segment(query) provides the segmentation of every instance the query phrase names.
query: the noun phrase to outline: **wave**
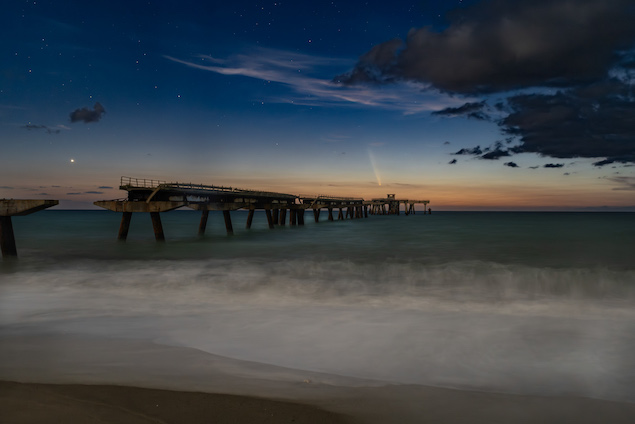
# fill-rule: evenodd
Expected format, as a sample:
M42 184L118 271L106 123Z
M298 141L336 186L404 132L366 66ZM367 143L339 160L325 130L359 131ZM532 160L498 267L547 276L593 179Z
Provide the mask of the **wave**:
M45 332L151 340L161 344L185 346L224 356L288 367L391 382L539 394L568 394L635 401L635 307L635 271L598 268L544 268L479 261L466 261L427 265L415 260L367 262L299 259L271 260L261 259L228 260L145 260L111 261L79 260L62 265L26 266L2 274L0 286L0 321L6 332Z

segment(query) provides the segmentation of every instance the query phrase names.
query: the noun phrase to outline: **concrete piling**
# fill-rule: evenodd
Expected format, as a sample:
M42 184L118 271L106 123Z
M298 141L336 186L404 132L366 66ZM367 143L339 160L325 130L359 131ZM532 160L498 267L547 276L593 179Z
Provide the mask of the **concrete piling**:
M10 257L17 257L17 250L13 228L12 223L11 216L0 216L0 247L2 254L3 258Z
M17 258L17 250L12 222L12 216L24 216L59 204L58 200L21 199L20 199L0 199L0 248L3 258Z
M229 235L233 235L233 229L230 212L229 210L223 210L223 214L227 233Z
M131 220L132 216L132 212L123 212L120 226L118 236L118 240L125 241L127 238Z
M246 228L249 229L251 228L252 223L255 210L254 208L250 208L248 214L246 225Z
M266 207L265 211L268 224L269 228L272 229L274 228L274 224L273 220L272 213L271 209L267 208Z
M165 240L162 224L159 212L150 212L153 228L155 236L155 240L159 242L164 242Z
M206 209L202 211L201 218L199 226L198 233L199 236L203 236L205 233L209 215L209 210Z

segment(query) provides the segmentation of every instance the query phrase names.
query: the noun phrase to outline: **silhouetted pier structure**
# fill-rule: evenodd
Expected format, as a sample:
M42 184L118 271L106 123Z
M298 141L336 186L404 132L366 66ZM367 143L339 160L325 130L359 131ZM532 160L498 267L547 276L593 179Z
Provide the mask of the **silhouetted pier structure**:
M17 251L12 222L12 216L21 216L30 214L59 204L58 200L21 199L0 199L0 248L3 257L17 257Z
M377 198L373 199L369 202L372 215L391 215L393 214L400 215L400 205L404 204L404 211L406 215L415 214L415 204L423 204L424 208L423 212L425 215L427 206L431 202L428 200L396 199L395 194L388 194L386 198Z
M335 221L333 211L338 210L337 220L367 218L369 214L369 206L376 215L387 207L390 212L395 206L399 209L399 202L405 202L407 214L414 211L414 203L428 203L428 201L395 200L393 195L388 195L380 209L380 198L367 201L361 198L320 195L297 195L211 185L171 182L149 179L141 179L121 176L120 189L128 192L127 199L96 201L94 205L113 211L123 213L118 236L118 240L126 240L133 213L143 212L150 213L156 241L165 241L160 213L184 207L202 211L198 233L204 236L210 211L222 211L224 218L227 234L233 234L233 225L230 212L241 209L248 210L246 229L251 228L255 210L264 210L269 228L286 225L286 215L289 211L289 226L304 225L305 210L312 209L315 222L319 222L320 211L324 209L328 210L328 221Z

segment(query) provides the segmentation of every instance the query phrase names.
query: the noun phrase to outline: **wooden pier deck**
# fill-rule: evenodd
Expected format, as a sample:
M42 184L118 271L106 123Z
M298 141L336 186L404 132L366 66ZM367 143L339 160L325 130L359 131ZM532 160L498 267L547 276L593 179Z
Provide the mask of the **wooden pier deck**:
M233 234L233 225L230 212L244 208L249 211L245 228L251 228L255 210L265 210L269 228L286 225L286 214L288 209L290 226L304 225L304 216L307 209L312 209L315 222L319 222L320 212L326 208L329 221L349 219L368 218L369 214L386 214L399 213L400 204L404 202L406 214L414 213L414 204L421 203L427 205L430 201L395 199L394 195L389 195L384 199L374 199L367 201L362 198L321 195L298 195L212 185L185 183L127 177L121 177L119 189L127 191L127 199L96 201L95 205L109 210L123 213L118 239L126 240L133 213L145 212L151 215L156 241L165 241L160 217L160 213L184 207L202 211L198 234L204 236L210 211L223 211L227 234ZM334 209L338 211L336 219L333 214Z

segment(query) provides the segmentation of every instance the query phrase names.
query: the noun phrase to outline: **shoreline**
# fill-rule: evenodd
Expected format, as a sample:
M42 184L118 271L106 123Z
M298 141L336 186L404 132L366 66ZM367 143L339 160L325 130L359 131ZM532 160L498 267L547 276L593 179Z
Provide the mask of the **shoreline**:
M111 422L135 424L156 423L209 422L211 413L215 422L330 423L389 424L441 423L445 424L502 423L524 423L629 424L635 421L635 402L609 400L535 391L531 394L516 394L393 383L295 369L219 356L188 347L163 345L149 340L120 339L46 332L24 325L0 332L0 421L14 424L52 422L83 422L88 423ZM263 410L274 414L275 421L264 421ZM172 405L165 410L155 411L157 405ZM256 415L243 416L243 408ZM161 402L147 403L160 396ZM215 417L227 417L227 422Z
M14 424L72 422L95 424L107 422L130 424L163 423L239 423L243 422L313 424L322 423L345 424L440 423L456 424L501 422L516 423L552 423L575 422L579 424L609 423L620 424L632 423L635 418L635 404L582 398L551 397L499 394L427 387L397 386L348 388L348 393L341 392L328 402L316 402L273 399L259 396L196 392L112 385L23 383L0 380L0 414L3 422Z

